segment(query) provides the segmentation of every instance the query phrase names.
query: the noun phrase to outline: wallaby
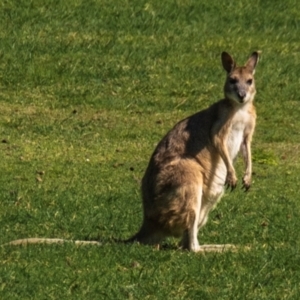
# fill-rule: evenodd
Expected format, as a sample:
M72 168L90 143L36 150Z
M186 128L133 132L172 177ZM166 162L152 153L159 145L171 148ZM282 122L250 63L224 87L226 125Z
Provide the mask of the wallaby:
M203 251L221 251L234 248L231 244L217 245L199 245L197 236L199 230L207 221L209 212L217 203L224 192L224 186L230 187L232 191L237 186L237 178L233 163L239 151L241 151L246 167L241 186L247 191L250 187L252 170L251 153L251 142L255 127L256 114L253 102L256 92L254 78L255 68L259 58L258 52L253 52L244 66L238 67L232 57L224 51L221 56L222 63L227 74L224 89L225 98L215 103L208 108L197 113L177 123L158 144L151 158L142 180L143 222L139 232L125 242L138 242L144 244L150 244L159 245L162 240L168 236L181 237L181 248L196 252ZM13 241L7 244L13 245L37 243L61 243L67 240L58 239L30 238ZM96 241L74 241L78 244L100 244Z

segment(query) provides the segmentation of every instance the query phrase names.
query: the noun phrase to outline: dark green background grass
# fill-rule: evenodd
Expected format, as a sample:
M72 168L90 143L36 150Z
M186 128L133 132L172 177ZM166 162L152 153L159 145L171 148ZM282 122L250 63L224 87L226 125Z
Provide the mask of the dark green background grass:
M0 247L0 299L299 299L300 266L299 241L300 119L299 97L300 75L300 6L297 0L279 1L195 1L146 1L142 0L122 1L58 1L16 1L9 0L0 2L0 152L1 166L0 189L0 245L17 238L34 237L57 237L71 239L97 239L103 241L103 246L37 245L26 247ZM127 238L137 231L141 222L140 181L154 147L164 134L179 120L221 99L225 75L220 62L221 51L228 51L242 65L254 49L263 52L256 73L258 122L253 144L254 183L248 194L238 190L226 194L199 235L200 243L233 243L250 249L234 253L201 255L178 250L174 239L169 239L161 251L145 246L116 244L112 238ZM242 177L242 165L239 160L236 167Z

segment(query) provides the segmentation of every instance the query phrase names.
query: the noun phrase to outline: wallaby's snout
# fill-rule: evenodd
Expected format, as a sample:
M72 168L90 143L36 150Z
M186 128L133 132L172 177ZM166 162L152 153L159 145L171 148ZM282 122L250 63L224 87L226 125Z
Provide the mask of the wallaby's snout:
M242 90L238 91L238 96L242 102L243 102L243 101L246 96L246 92L243 88Z
M234 100L236 100L240 103L243 103L248 101L250 97L248 97L248 93L251 93L251 97L255 90L253 90L253 86L251 89L251 86L253 83L253 79L251 79L251 85L249 83L245 82L242 81L244 80L237 80L235 84L231 86L227 89L227 97L229 93L230 96L228 96ZM236 94L236 98L235 96Z

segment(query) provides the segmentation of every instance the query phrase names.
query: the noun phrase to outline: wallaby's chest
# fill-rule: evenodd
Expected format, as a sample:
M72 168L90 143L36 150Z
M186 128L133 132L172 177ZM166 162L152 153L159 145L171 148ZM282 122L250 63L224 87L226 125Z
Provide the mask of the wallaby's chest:
M245 130L248 125L250 118L250 114L246 111L240 111L234 116L229 127L229 131L227 137L227 148L229 152L229 154L232 160L236 157L244 140Z

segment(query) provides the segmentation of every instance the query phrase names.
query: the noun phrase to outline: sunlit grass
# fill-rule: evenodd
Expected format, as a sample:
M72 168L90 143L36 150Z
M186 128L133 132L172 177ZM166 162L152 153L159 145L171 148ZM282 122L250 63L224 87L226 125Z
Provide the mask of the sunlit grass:
M0 298L7 299L291 299L299 299L299 206L298 195L300 176L299 146L300 110L299 106L300 62L299 34L300 6L296 1L181 1L80 1L18 1L6 0L0 4L0 141L1 176L0 181L0 245L17 238L34 237L56 237L70 239L101 240L104 246L38 245L26 247L0 247ZM199 255L178 250L175 238L167 240L161 251L142 245L123 245L113 242L114 238L126 239L138 230L141 220L140 181L154 147L164 134L179 120L209 105L222 97L225 74L221 66L220 55L225 49L242 65L253 50L263 51L256 72L258 121L253 143L253 185L247 194L238 189L232 193L227 193L211 215L208 224L199 234L200 243L234 243L245 249L235 253ZM238 159L237 168L240 179L242 175L242 164Z

